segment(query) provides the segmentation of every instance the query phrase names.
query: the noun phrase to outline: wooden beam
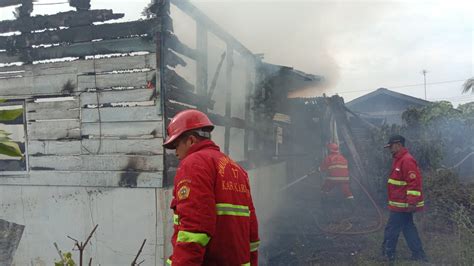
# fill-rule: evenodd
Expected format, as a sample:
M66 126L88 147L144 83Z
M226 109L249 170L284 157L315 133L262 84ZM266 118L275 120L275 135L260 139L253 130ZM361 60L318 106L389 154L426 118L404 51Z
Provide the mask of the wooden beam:
M126 121L124 122L112 122L90 123L81 123L80 129L82 137L86 136L94 138L109 138L132 139L138 139L159 137L163 137L163 121L134 121L132 122Z
M171 49L167 49L165 52L165 61L166 65L174 68L180 65L184 67L187 65L186 61L185 61L177 54L172 50Z
M111 10L90 10L78 12L72 11L58 13L53 15L40 15L32 17L27 17L15 20L10 20L0 21L0 33L17 31L26 32L45 29L64 27L73 27L89 25L95 22L102 22L114 19L118 19L124 17L124 14L120 13L115 13Z
M197 8L188 0L171 0L171 3L196 20L197 24L201 24L214 34L228 44L232 45L237 52L244 56L246 56L252 59L257 60L257 58L252 52L236 39L222 28L218 24L213 21L201 11Z
M214 105L215 101L212 100L206 96L198 95L188 90L182 89L178 87L168 87L167 94L169 100L171 100L195 106L203 106L203 107L212 109Z
M196 49L191 48L185 44L180 41L177 36L170 32L166 32L166 48L169 48L191 59L196 60L197 60L198 57L198 53Z
M46 140L69 139L80 139L80 124L79 120L54 120L50 121L28 122L27 128L28 130L28 136L30 140Z
M76 98L75 100L63 101L48 102L32 103L28 103L26 108L27 112L27 120L43 120L66 119L79 119L80 115L79 101Z
M232 104L232 91L233 87L232 74L232 70L234 62L233 61L233 55L234 51L231 45L227 44L227 50L226 55L227 53L226 66L226 96L225 113L225 117L229 120L231 116ZM225 137L224 146L224 153L229 154L230 144L230 124L225 124L225 132L224 139Z
M163 155L142 156L140 155L92 155L66 156L29 156L29 161L30 169L35 170L48 170L71 171L79 171L89 169L107 171L158 171L163 170Z
M162 171L151 172L117 171L45 171L47 170L36 171L32 170L27 174L19 176L3 176L0 179L0 185L36 186L55 186L78 187L124 187L123 180L131 176L134 180L136 178L136 187L141 187L145 188L154 187L162 187Z
M151 37L155 30L159 30L160 25L158 20L154 19L152 20L148 20L98 25L88 25L53 31L46 31L38 33L24 33L20 35L6 36L0 36L0 49L17 50L30 47L33 45L47 44L64 43L74 43L87 42L100 39L105 40L115 39L121 37L139 36L145 34L149 34Z
M168 90L174 87L179 88L190 91L195 91L194 85L193 85L174 71L174 70L165 67L164 71L165 75L164 79L164 83L168 86L166 86L167 90Z
M112 107L100 108L82 109L81 120L83 122L93 123L100 122L122 122L145 121L155 121L157 122L162 120L161 115L159 115L157 111L156 106L139 106L137 107Z
M21 62L29 62L49 59L71 57L82 57L94 55L98 55L120 53L127 53L143 51L153 52L155 51L154 46L152 41L141 37L109 40L100 41L96 42L76 43L69 45L64 45L45 48L31 48L25 49L22 55L12 56L5 52L0 54L0 63Z
M16 5L20 5L22 2L22 0L0 0L0 7L4 7Z
M154 70L145 71L124 73L115 73L83 75L77 75L78 89L80 91L84 91L88 89L93 89L98 88L102 89L105 88L124 87L143 88L147 86L147 82L152 79L155 72Z
M90 104L94 105L101 104L119 103L130 102L141 102L153 100L153 89L133 89L131 90L112 90L92 92L87 92L81 93L80 97L81 101L81 106L89 105Z
M203 96L208 96L208 39L207 30L202 24L196 23L196 45L198 53L198 57L196 61L196 94ZM207 112L207 105L198 105L196 108L204 112Z
M245 105L244 116L244 120L248 122L252 121L251 120L251 110L250 108L252 99L251 94L252 96L254 84L251 79L252 75L252 71L255 71L255 66L251 60L246 60L245 74L246 86ZM251 131L247 128L245 129L244 138L244 157L247 161L248 160L249 146L249 140Z
M18 71L21 77L15 78L4 78L0 79L0 96L11 98L31 98L32 95L36 96L45 95L60 95L65 93L65 84L69 84L70 89L75 93L79 91L77 82L79 79L81 88L99 86L116 86L119 79L124 83L119 85L124 86L146 86L146 83L155 71L115 74L112 73L115 71L134 69L141 69L146 68L151 69L155 69L155 54L149 54L145 55L117 57L89 60L78 60L70 62L63 62L43 64L25 65L18 67L10 67L0 68L0 71ZM85 75L85 73L89 73L94 70L98 73L106 72L111 74L98 74L96 81L94 75ZM1 72L0 76L4 76Z
M247 123L242 119L234 117L228 118L218 114L208 112L207 114L211 121L216 125L220 126L224 126L228 124L232 127L244 129L247 128L254 129L255 127ZM194 108L184 105L183 105L179 103L170 102L166 105L168 117L170 118L177 114L178 112L190 109L194 109Z

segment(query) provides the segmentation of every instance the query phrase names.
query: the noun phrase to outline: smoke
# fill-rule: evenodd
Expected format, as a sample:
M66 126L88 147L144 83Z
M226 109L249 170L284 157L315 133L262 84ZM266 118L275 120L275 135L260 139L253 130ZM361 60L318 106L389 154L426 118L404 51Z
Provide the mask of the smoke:
M325 76L325 83L317 87L306 89L299 94L294 94L290 96L321 96L324 92L336 87L341 78L341 69L347 65L347 61L358 56L351 51L351 38L355 33L364 31L368 28L375 27L384 14L393 4L370 2L372 3L349 1L340 2L324 1L219 1L194 1L194 3L210 17L255 53L264 53L265 61L275 64L290 66L308 73Z

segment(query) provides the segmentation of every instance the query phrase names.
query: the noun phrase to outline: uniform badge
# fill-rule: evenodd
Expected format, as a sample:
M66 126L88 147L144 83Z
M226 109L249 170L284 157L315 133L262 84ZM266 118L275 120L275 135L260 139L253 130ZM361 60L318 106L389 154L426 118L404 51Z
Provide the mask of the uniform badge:
M178 192L178 196L179 200L183 200L187 198L188 198L190 192L190 188L189 187L184 185L184 186L181 187Z
M416 173L413 172L409 174L409 176L411 179L415 179L417 177Z

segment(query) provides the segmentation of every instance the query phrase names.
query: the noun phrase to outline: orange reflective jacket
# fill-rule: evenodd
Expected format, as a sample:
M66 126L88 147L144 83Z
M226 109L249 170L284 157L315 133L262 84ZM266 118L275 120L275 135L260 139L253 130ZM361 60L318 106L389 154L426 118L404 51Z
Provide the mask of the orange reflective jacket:
M416 161L405 147L394 156L391 173L388 179L387 190L388 188L388 206L391 211L404 212L419 211L423 209L424 205L422 190L422 178Z
M246 171L219 150L219 147L209 140L205 140L191 147L187 155L180 163L174 182L173 199L170 207L174 210L174 233L172 238L173 254L167 262L172 265L185 266L201 265L224 266L258 265L258 256L257 250L259 243L257 219L250 191L249 180Z

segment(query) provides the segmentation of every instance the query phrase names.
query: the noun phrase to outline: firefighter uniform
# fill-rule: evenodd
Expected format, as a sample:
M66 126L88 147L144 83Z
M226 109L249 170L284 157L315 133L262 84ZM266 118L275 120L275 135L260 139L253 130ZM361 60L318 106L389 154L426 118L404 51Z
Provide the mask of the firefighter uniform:
M322 186L322 192L328 193L335 187L339 187L344 195L348 199L353 199L353 195L350 188L350 183L348 166L348 162L344 157L339 151L338 145L334 143L329 143L328 148L330 154L324 159L319 168L321 172L327 172L327 177L326 177Z
M426 256L417 230L413 220L413 213L422 210L424 206L422 187L422 177L416 161L406 148L402 147L394 156L391 172L387 182L388 196L388 207L390 211L390 216L384 231L383 254L390 260L394 260L399 234L403 232L408 246L412 253L412 259L426 261ZM387 147L394 143L402 142L404 146L405 139L399 135L391 137Z
M223 153L215 143L210 140L204 140L190 147L185 157L180 162L174 182L173 197L171 207L174 212L174 233L172 237L173 252L167 262L169 265L188 266L198 265L225 266L258 265L258 250L259 242L257 218L251 196L248 176L245 170ZM184 124L189 128L189 123Z

